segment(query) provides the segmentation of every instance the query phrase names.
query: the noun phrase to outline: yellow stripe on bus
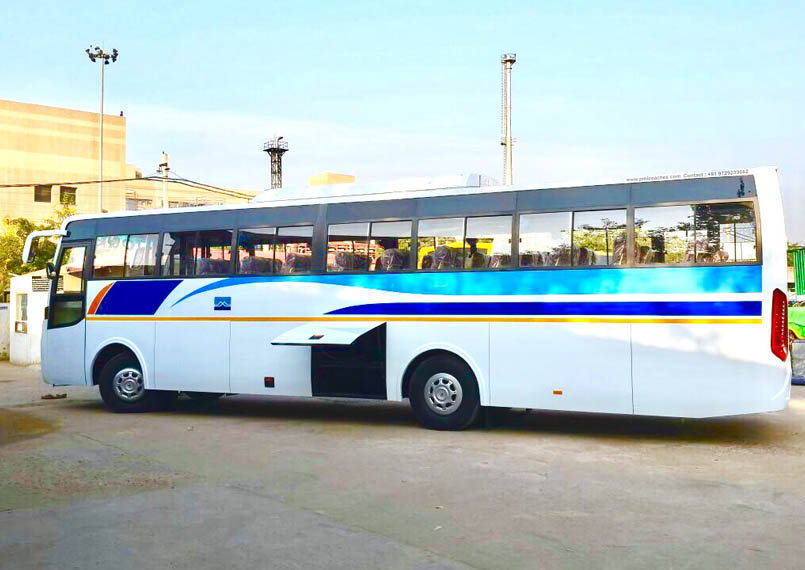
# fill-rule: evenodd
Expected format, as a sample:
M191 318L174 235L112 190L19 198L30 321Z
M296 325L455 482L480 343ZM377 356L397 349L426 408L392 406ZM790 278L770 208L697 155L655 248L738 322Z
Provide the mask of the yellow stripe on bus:
M354 317L332 316L256 317L220 316L113 316L87 315L86 319L91 321L192 322L215 321L246 322L376 322L380 321L395 322L495 322L518 323L605 323L660 324L762 324L762 318L641 318L619 317L453 317L391 316L387 317L377 316L364 316Z

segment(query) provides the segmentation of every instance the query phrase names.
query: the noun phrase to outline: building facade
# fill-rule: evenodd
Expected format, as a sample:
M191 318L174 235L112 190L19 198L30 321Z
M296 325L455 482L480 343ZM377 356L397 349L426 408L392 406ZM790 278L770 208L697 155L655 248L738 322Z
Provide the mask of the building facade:
M52 218L56 207L61 203L73 204L78 213L98 212L98 184L69 184L73 182L94 181L98 179L99 114L63 108L0 100L0 185L31 184L23 187L1 188L0 218L26 218L39 222ZM103 161L103 180L131 178L135 180L120 182L107 182L103 185L102 208L107 211L148 209L162 206L163 196L162 182L142 179L142 170L126 162L126 117L104 114ZM167 191L169 206L201 205L248 201L257 193L252 191L201 189L171 182Z

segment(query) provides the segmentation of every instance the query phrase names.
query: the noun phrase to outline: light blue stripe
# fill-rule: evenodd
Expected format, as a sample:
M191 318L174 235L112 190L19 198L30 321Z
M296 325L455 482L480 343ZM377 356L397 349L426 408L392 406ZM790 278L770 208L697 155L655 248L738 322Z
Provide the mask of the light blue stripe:
M188 298L205 292L249 283L272 282L295 282L328 284L380 290L392 292L438 295L562 295L617 294L687 294L710 293L757 293L762 291L762 265L742 266L574 269L557 269L472 272L384 273L306 275L248 276L226 278L204 286L183 296L173 306Z

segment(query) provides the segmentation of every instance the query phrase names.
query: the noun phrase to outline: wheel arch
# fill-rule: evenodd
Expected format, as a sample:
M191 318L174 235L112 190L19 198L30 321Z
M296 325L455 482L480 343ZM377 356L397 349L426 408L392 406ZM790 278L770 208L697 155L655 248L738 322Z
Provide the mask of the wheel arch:
M419 364L428 358L439 355L447 356L458 359L469 367L475 377L482 405L488 405L488 388L485 377L482 373L474 360L467 354L455 347L439 346L427 347L420 351L410 360L403 373L400 383L400 391L402 398L408 397L410 382L414 371Z
M88 370L92 385L98 385L100 374L105 364L111 359L120 354L127 353L135 357L139 362L143 375L143 380L146 388L150 388L150 376L145 358L137 346L126 339L118 338L110 338L99 345L96 350Z

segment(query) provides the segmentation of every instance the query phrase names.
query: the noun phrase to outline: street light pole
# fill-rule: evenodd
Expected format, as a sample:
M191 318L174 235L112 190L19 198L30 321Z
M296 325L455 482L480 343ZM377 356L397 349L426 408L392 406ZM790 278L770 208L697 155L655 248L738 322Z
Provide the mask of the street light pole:
M99 133L98 174L98 211L102 213L103 177L103 141L104 131L103 127L104 105L104 96L105 66L112 62L116 62L119 54L118 49L113 49L111 53L108 53L98 46L91 46L85 51L92 62L101 61L100 98Z
M162 156L162 162L159 166L159 170L163 173L162 198L162 208L169 208L168 199L168 192L167 192L169 172L168 159L168 154L163 151Z
M104 76L105 64L101 65L100 99L99 132L98 181L98 212L102 212L103 177L103 141L104 99L104 85L105 81Z

